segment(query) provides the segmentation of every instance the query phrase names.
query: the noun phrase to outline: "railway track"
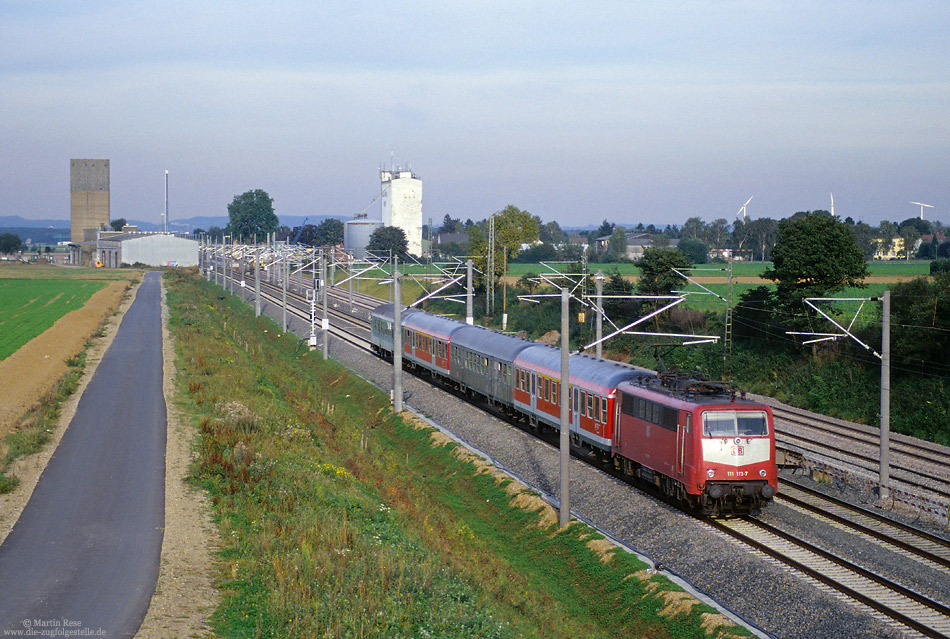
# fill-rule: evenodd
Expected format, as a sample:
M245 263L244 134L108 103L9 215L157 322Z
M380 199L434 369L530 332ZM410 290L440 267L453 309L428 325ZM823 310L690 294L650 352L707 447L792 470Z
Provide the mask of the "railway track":
M929 564L945 573L950 582L950 540L887 517L881 513L865 509L799 484L785 480L780 480L780 490L777 500L813 516L817 516L883 543L897 552L909 553L915 559Z
M891 619L923 636L941 638L950 637L950 606L924 596L838 555L774 526L752 518L721 520L706 520L705 524L776 560Z
M783 563L790 568L897 623L926 637L950 637L950 607L832 552L777 526L750 518L725 520L705 520L704 524ZM873 540L889 551L902 553L932 570L943 571L950 583L950 543L946 540L791 482L783 481L777 499L804 517L814 517L848 529L856 535ZM332 335L368 350L369 313L381 300L356 294L352 298L347 290L330 287L327 307ZM310 322L310 304L301 293L287 291L288 313L301 320ZM282 306L282 288L262 282L261 293L264 300L276 306ZM247 302L253 303L253 296L244 295Z
M777 447L783 450L786 463L831 476L846 483L864 484L869 494L879 493L880 445L880 434L877 428L813 414L797 409L777 405L772 399L760 398L771 404L775 420ZM945 524L950 524L950 448L893 433L891 437L890 458L890 492L893 500Z

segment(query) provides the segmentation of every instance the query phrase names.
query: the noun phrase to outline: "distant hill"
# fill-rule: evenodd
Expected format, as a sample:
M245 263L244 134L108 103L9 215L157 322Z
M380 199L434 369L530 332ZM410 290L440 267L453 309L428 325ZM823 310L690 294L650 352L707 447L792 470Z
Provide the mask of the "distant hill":
M54 219L28 219L17 216L0 216L0 227L7 228L63 228L70 229L70 220Z
M19 236L22 242L34 245L54 245L62 241L69 241L70 237L70 228L59 228L47 226L43 227L8 227L0 225L0 234L4 234L8 233Z
M196 217L178 219L172 218L170 222L170 230L175 232L190 231L197 229L209 230L213 226L224 228L230 219L226 216L194 216ZM280 224L293 228L301 225L306 218L308 224L317 225L329 218L338 219L342 221L349 220L353 216L332 215L292 216L291 215L279 216ZM140 230L161 230L161 226L157 224L138 222ZM136 224L135 220L129 223Z

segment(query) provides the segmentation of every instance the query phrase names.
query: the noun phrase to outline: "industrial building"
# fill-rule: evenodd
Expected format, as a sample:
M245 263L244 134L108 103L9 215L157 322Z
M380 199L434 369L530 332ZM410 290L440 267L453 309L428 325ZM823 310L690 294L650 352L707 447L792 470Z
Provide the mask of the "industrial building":
M408 253L418 256L423 255L422 238L422 181L408 169L381 170L381 219L384 226L394 226L402 229L405 233L408 243Z
M98 229L110 223L110 161L106 159L70 159L70 170L71 242L83 242L85 229Z
M87 242L70 244L72 264L97 263L104 267L115 268L122 266L141 265L157 267L167 266L180 267L196 266L198 262L199 241L164 233L102 233L98 239Z

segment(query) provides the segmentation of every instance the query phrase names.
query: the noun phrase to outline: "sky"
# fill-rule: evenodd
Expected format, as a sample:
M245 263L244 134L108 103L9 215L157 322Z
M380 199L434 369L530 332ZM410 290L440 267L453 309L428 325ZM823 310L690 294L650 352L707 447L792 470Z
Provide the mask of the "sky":
M924 217L950 222L950 4L946 0L601 2L373 1L70 1L0 0L0 215L68 219L70 158L110 159L112 217L161 222L166 169L169 173L169 219L225 214L233 196L257 188L269 192L278 215L379 215L380 168L409 167L423 181L423 216L439 224L444 216L479 221L511 204L567 228L599 223L677 225L694 216L732 221L751 195L747 216L781 218L803 210L829 209L832 194L837 215L876 224L920 215L913 201L931 204Z

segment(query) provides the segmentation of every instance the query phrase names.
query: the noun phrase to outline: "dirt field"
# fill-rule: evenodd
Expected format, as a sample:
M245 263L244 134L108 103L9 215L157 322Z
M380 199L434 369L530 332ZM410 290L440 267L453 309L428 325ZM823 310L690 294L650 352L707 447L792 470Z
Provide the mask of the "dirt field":
M97 330L101 323L115 311L129 282L111 282L93 295L85 306L61 317L50 329L28 342L11 355L0 362L0 378L3 382L3 392L0 396L0 438L5 437L16 424L18 419L44 395L54 389L67 370L66 361L79 353Z

